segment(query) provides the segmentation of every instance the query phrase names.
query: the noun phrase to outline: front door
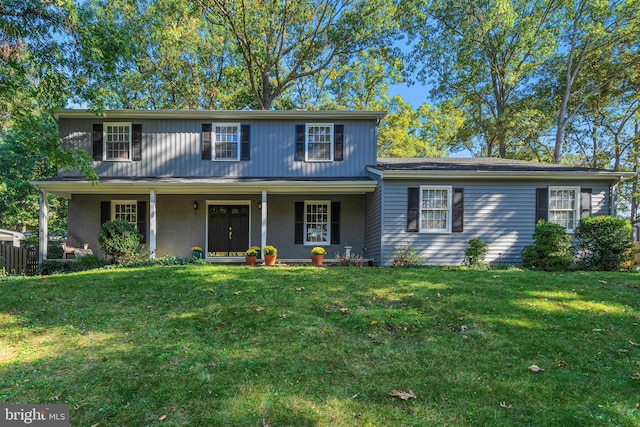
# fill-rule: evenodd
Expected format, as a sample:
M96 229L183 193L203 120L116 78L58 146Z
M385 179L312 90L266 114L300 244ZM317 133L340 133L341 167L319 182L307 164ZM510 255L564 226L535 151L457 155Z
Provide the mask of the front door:
M244 256L244 252L249 246L249 205L210 205L208 208L208 249L207 253L209 257L222 256Z

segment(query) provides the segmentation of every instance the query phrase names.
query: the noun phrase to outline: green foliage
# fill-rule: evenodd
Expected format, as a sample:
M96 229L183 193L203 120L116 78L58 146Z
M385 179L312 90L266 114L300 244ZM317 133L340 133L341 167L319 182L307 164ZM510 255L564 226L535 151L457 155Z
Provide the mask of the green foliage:
M575 232L581 252L581 262L585 268L593 270L613 271L620 270L622 264L631 260L633 256L631 240L633 230L628 220L621 218L609 216L593 216L580 219Z
M469 240L469 245L465 252L465 259L469 266L478 268L479 267L485 266L485 257L488 250L488 245L478 237Z
M257 256L258 252L260 251L260 247L258 246L252 246L246 251L245 252L245 256Z
M419 256L411 244L408 244L403 246L397 247L391 255L392 261L392 265L395 267L407 267L420 266L423 262L422 257Z
M525 247L522 252L523 265L528 268L539 269L546 271L562 271L567 269L573 264L573 256L571 252L571 238L567 233L563 226L542 220L540 220L536 225L534 234L533 235L534 243Z
M142 247L140 243L141 236L135 224L124 220L106 221L101 227L98 236L98 242L103 251L117 263L139 260L142 256Z

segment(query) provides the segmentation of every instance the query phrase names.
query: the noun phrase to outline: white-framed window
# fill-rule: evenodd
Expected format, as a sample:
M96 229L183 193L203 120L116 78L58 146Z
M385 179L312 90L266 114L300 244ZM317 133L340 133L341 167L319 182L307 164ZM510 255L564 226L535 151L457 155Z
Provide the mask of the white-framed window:
M137 208L137 200L114 200L111 204L111 220L123 220L137 224L138 215Z
M561 225L566 228L567 232L573 232L577 225L579 217L579 202L580 188L572 186L557 186L555 187L549 187L549 222L555 223Z
M451 233L452 192L452 186L420 186L420 226L419 231L423 233Z
M113 122L109 123L104 123L103 133L104 143L104 160L123 161L128 161L132 159L132 134L131 123L121 122Z
M306 148L305 146L306 160L309 161L333 161L334 128L333 124L327 124L320 123L316 124L306 124L305 140Z
M212 127L212 135L213 151L212 160L227 160L235 161L239 160L240 154L240 148L239 144L240 138L240 123L214 123Z
M330 226L331 222L330 213L331 202L327 200L317 200L313 201L305 201L304 206L304 244L323 245L330 245Z

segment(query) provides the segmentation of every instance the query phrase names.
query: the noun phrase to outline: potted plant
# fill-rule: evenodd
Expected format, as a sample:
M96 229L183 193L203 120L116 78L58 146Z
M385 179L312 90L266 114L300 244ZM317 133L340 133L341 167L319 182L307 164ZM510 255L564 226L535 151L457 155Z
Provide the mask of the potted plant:
M313 247L311 251L312 256L311 257L312 262L314 266L322 266L323 264L324 257L326 254L326 250L322 247Z
M255 266L257 258L259 247L255 246L250 247L245 253L246 265L253 266Z
M192 246L192 254L193 258L198 259L202 259L203 257L203 252L202 248L198 246L194 246L193 248Z
M265 265L269 265L271 266L275 265L276 260L277 256L277 249L273 246L265 246L264 249L264 253Z

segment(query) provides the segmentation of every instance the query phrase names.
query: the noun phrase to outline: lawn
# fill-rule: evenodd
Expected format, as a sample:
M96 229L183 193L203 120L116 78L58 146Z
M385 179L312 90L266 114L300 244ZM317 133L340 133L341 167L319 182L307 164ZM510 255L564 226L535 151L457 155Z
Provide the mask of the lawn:
M513 270L475 271L460 269L325 268L297 267L263 268L195 265L96 271L38 278L0 279L0 403L69 403L72 426L462 426L640 426L640 275L633 273L545 273ZM393 390L416 395L394 397ZM542 369L539 373L529 369L533 364Z

